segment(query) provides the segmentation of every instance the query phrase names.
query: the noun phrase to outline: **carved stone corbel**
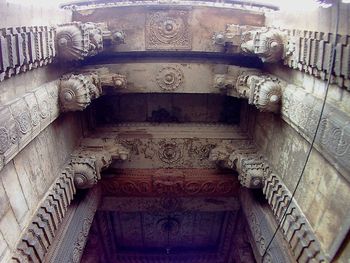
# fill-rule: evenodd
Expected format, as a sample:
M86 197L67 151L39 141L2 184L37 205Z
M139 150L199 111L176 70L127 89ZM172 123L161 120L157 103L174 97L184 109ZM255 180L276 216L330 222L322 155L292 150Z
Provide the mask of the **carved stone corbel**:
M56 43L59 58L70 61L73 60L81 60L89 56L94 56L103 49L103 37L105 34L105 27L103 24L91 23L71 22L73 23L69 23L61 25L57 28Z
M280 103L282 96L282 82L276 78L272 76L268 75L264 75L258 71L246 71L242 72L231 72L227 74L219 74L215 75L214 79L214 83L215 87L226 91L228 95L236 97L248 99L249 104L255 105L260 111L273 112L278 112L280 109Z
M231 169L235 169L239 174L238 178L242 186L249 188L262 188L265 175L267 168L263 160L262 156L258 154L253 144L249 143L244 145L239 145L229 141L225 141L213 149L211 151L209 155L210 160L217 162L221 166Z
M129 150L128 150L119 144L109 144L98 141L86 139L82 144L79 149L75 151L72 155L71 163L73 167L74 173L74 182L76 187L82 189L90 188L94 186L101 178L100 171L110 166L111 162L118 159L124 161L128 158L129 154Z
M261 111L276 112L280 110L280 103L282 96L281 82L278 79L268 75L258 75L252 74L248 72L247 73L243 72L238 78L235 88L240 97L248 98L248 103L254 105Z
M233 25L227 25L225 32L215 33L213 37L214 43L218 45L223 45L227 46L236 47L235 52L242 52L247 54L256 55L261 58L262 62L277 62L281 60L290 54L289 49L287 34L281 30L262 27L263 28L245 26Z
M93 99L98 98L102 92L100 82L98 77L96 74L92 74L82 75L83 74L75 75L67 75L62 77L60 83L60 90L59 95L61 110L65 112L66 111L81 111L85 109L89 105Z

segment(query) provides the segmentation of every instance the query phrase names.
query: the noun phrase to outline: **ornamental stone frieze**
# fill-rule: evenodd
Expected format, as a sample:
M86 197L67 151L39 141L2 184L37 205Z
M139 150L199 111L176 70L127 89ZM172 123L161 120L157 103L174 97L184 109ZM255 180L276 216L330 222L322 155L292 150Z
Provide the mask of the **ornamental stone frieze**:
M21 97L0 107L0 170L18 153L32 140L51 123L59 116L60 108L59 110L58 98L59 84L57 80L43 85L32 91L26 93Z
M248 103L254 105L261 111L271 112L275 112L275 113L280 111L280 104L282 96L282 88L283 84L275 77L271 75L265 75L258 71L249 70L245 71L241 71L238 69L226 74L219 74L215 75L214 79L214 83L215 87L221 90L224 90L228 95L236 97L248 99Z
M264 161L262 156L258 154L257 150L252 142L248 141L244 144L239 144L232 141L224 141L216 147L210 151L209 159L226 168L235 169L238 173L238 178L242 186L249 188L262 188L266 176L266 172L268 167Z
M73 168L74 172L74 182L76 187L80 189L90 188L94 186L101 178L101 170L102 170L110 166L113 160L118 160L125 161L129 156L129 152L126 148L121 145L110 142L107 143L99 139L93 139L85 138L82 142L80 147L72 154L71 159L71 164Z
M85 72L82 74L72 74L63 76L60 81L60 89L59 93L60 107L62 112L71 111L81 111L85 109L93 100L101 96L103 92L103 87L112 87L116 89L122 89L126 88L126 77L122 75L118 74L109 74L107 71L102 74L98 74L97 72Z

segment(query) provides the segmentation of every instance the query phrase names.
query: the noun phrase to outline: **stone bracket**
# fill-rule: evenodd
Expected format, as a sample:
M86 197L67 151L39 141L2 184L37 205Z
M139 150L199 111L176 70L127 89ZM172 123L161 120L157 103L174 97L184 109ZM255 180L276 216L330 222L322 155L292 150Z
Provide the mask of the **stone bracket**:
M76 187L81 189L90 188L94 186L101 178L101 170L108 168L111 164L113 160L120 160L124 161L129 157L129 152L126 148L119 144L112 142L113 141L106 142L101 139L84 138L79 148L72 154L71 158L71 162L74 172L74 182Z
M248 71L241 71L224 74L219 74L215 75L214 79L214 83L215 87L225 91L228 95L236 97L248 99L248 103L256 106L260 111L275 112L280 111L280 103L282 96L282 88L283 84L280 80L273 76L264 74L258 71L250 70L252 71L246 70Z
M254 144L250 141L248 141L244 144L236 143L228 141L224 141L215 148L211 150L209 157L210 160L213 161L226 168L234 169L239 173L238 178L242 186L249 188L262 188L266 176L266 172L268 168L261 155L259 155L257 150Z

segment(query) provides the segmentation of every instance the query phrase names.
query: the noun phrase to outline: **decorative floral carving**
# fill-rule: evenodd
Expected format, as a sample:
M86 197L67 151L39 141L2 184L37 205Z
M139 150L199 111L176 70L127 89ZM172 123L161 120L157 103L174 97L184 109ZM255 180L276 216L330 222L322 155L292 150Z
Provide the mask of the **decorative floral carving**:
M30 112L31 116L32 124L34 127L40 124L39 108L38 105L34 105L31 109L31 114Z
M177 90L182 84L183 86L184 79L184 75L182 71L179 67L168 66L159 70L159 71L156 77L156 81L159 87L162 89L166 91L172 91Z
M163 10L153 11L148 14L146 24L146 49L156 50L159 49L165 49L186 50L192 48L192 38L190 29L188 21L189 16L189 12L185 10L171 10L167 11Z
M176 142L168 142L164 141L160 143L160 147L158 151L158 156L160 160L166 163L171 164L178 162L182 157L182 153L181 149L177 144Z

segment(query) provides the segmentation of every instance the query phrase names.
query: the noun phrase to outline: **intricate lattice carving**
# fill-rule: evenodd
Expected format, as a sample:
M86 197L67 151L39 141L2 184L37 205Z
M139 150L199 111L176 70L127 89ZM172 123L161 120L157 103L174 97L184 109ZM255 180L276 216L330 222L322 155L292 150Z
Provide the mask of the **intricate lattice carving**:
M14 75L51 63L56 54L54 42L56 32L54 27L42 26L35 26L33 27L27 27L7 28L0 29L0 81L1 81Z
M65 24L59 26L57 30L56 40L57 52L59 57L64 60L79 60L83 59L88 56L93 56L103 49L103 35L104 25L100 24L92 23L86 23L75 22L71 23Z
M147 16L145 37L146 39L146 49L153 50L187 50L192 48L192 37L191 32L188 21L189 17L189 11L183 10L159 10L150 12Z
M89 105L93 99L98 98L101 94L101 89L100 82L96 74L91 74L85 75L79 74L81 75L69 75L61 77L60 87L60 91L59 95L61 108L62 111L81 111L85 109Z
M109 143L107 144L99 140L95 140L85 139L82 143L81 147L77 150L72 155L71 163L74 170L74 182L77 188L83 189L86 188L90 188L96 184L101 178L100 173L102 169L107 168L111 164L113 160L119 159L124 161L128 158L129 152L126 148L118 144Z
M241 184L246 187L251 188L261 188L266 174L267 167L263 160L262 156L258 154L256 149L252 143L248 143L245 145L241 145L228 141L224 141L210 152L210 160L216 162L222 166L227 167L225 168L235 169L239 174L238 178Z

